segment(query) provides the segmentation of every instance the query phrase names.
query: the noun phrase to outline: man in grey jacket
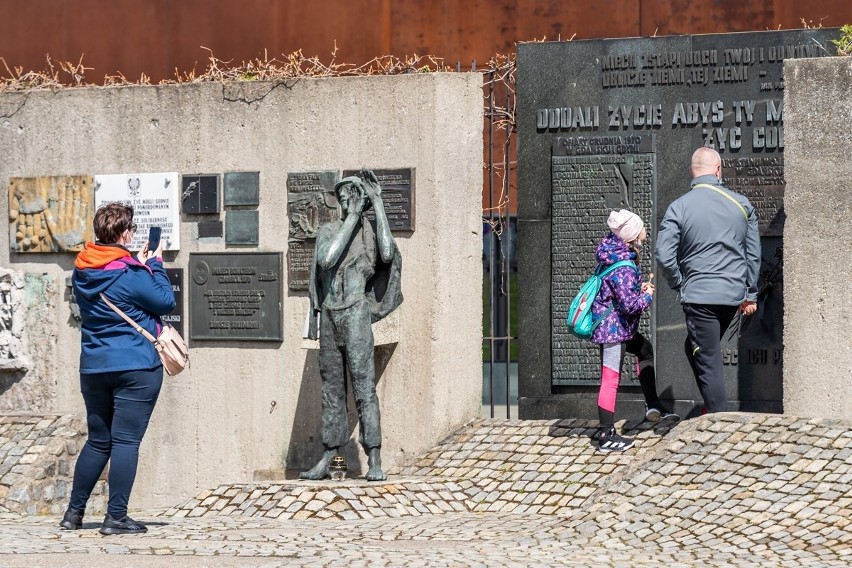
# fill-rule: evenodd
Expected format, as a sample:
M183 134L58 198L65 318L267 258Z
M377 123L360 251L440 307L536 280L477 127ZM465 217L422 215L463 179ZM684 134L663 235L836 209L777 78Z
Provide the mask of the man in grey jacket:
M685 350L708 413L727 411L727 397L723 374L721 338L738 311L747 317L757 311L757 282L761 259L760 239L756 212L747 198L726 188L721 182L721 157L714 149L703 147L695 151L692 157L690 171L693 178L690 191L676 200L668 207L657 236L656 258L671 288L678 290L686 319L687 331Z

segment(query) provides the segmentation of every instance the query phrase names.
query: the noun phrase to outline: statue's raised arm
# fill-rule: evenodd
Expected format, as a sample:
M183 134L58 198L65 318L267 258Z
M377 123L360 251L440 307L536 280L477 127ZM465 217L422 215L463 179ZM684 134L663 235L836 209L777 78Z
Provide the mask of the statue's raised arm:
M377 229L377 238L379 251L382 261L389 264L393 259L394 251L394 241L383 205L381 193L381 187L374 173L370 170L363 170L359 173L359 177L364 180L364 187L374 209L375 213Z

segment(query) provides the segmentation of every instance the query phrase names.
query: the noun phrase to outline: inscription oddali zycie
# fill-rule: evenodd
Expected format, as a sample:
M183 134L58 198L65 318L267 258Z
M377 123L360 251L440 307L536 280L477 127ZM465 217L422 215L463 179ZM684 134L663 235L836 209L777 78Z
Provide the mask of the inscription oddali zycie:
M763 101L749 100L733 100L728 105L723 101L708 101L676 102L666 114L661 104L612 105L603 110L598 105L537 109L536 123L538 130L567 131L587 131L600 129L602 116L608 130L649 129L659 130L664 124L673 128L688 128L701 127L705 144L716 148L720 151L740 149L750 141L752 149L759 150L784 149L783 127L783 100L768 99ZM754 124L757 112L762 113L765 124ZM723 126L726 116L733 118L733 125Z
M595 347L572 336L568 331L564 316L575 292L588 277L595 265L594 251L596 245L606 232L606 219L611 209L629 207L642 217L649 226L655 225L653 213L654 139L651 135L602 137L610 140L582 137L556 139L553 144L551 162L552 198L552 272L551 276L552 320L552 380L554 385L580 384L595 380L599 373L598 351ZM648 335L650 328L650 320L644 317L639 328ZM651 268L647 256L639 262L646 274ZM634 371L625 366L622 377L635 379ZM629 149L633 153L618 153L619 149L623 151Z

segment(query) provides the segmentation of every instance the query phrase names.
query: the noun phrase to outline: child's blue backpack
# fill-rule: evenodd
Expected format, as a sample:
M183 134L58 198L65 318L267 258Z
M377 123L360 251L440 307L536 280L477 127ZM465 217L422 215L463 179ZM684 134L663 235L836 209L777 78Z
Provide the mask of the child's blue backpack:
M615 269L624 266L631 266L636 271L636 266L634 262L629 260L621 260L602 270L602 266L598 266L593 274L582 286L574 298L568 310L567 322L569 330L572 334L582 339L589 339L594 331L612 310L613 306L609 307L600 318L595 318L592 313L592 307L601 287L604 278Z

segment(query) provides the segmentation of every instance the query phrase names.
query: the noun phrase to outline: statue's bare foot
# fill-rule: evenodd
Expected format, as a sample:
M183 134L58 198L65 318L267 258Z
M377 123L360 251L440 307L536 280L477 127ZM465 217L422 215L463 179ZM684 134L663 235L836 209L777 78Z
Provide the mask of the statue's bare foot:
M387 479L387 475L382 470L380 452L380 448L371 448L368 453L368 471L365 477L368 481L382 481Z
M326 450L317 464L310 470L299 474L299 479L310 480L322 480L330 477L330 465L331 459L336 452L336 449L332 450Z

